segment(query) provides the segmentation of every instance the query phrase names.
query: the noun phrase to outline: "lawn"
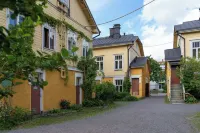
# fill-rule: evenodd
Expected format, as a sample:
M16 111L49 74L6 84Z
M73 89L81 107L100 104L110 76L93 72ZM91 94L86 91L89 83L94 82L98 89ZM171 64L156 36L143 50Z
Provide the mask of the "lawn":
M191 117L189 118L188 118L192 123L194 127L198 130L199 133L200 131L200 112L198 113L197 113Z
M59 123L63 123L62 122L74 120L81 119L93 116L98 114L103 113L112 109L128 104L128 102L115 102L115 104L112 104L108 106L104 107L96 107L84 108L80 111L75 111L71 110L67 111L67 114L59 116L48 116L35 118L30 121L24 123L18 127L16 128L31 128L36 126L47 125Z

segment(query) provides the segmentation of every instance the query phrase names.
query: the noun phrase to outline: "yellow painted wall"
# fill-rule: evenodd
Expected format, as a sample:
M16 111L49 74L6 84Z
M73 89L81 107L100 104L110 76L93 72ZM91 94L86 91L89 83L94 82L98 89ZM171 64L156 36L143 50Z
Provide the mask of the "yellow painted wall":
M120 47L112 47L108 48L94 49L93 53L95 57L96 56L103 56L103 64L104 66L103 65L104 70L103 71L105 75L105 76L112 77L118 75L125 76L125 74L127 71L127 46L122 46ZM124 61L123 64L123 69L119 71L115 71L114 68L114 55L116 55L117 54L122 54L123 56Z
M166 71L166 79L167 91L167 95L169 98L170 94L171 80L171 67L169 63L170 62L166 62L166 69L165 67Z
M61 99L65 99L70 101L73 104L77 103L76 102L76 95L75 78L75 73L74 71L70 71L68 72L69 76L69 81L68 79L67 85L64 85L64 81L60 76L60 72L55 71L51 72L52 71L46 71L46 79L48 82L48 86L44 87L44 95L43 99L44 107L44 111L46 111L55 108L60 108L59 103Z
M113 83L113 78L109 77L111 78L104 78L103 77L102 82L109 82Z
M16 106L17 106L28 109L29 111L31 108L31 87L28 82L29 81L17 80L17 82L21 82L23 83L12 88L15 93L12 98L9 98L11 105L15 107Z

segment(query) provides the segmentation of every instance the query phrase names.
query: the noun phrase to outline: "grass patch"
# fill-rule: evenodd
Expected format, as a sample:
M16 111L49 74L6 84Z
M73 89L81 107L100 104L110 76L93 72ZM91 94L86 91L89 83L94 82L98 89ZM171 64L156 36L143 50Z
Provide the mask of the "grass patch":
M166 104L170 104L170 102L167 96L166 95L164 101Z
M32 120L24 123L18 127L16 128L31 128L36 126L47 125L59 123L63 123L62 122L74 120L81 119L97 115L98 114L103 113L112 109L128 104L128 102L115 102L115 104L112 104L108 106L104 107L92 107L84 108L80 111L71 111L71 113L69 109L69 113L61 116L51 116L39 117Z
M192 124L196 129L196 131L197 129L199 133L200 131L200 112L197 113L191 117L187 118L190 120Z

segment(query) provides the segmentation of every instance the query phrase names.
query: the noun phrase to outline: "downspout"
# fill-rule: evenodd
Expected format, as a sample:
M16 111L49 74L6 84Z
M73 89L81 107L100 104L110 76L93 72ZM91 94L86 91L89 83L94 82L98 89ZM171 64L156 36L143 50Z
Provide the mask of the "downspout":
M98 37L99 35L100 37L101 32L98 28L98 35L92 38L94 39Z
M181 34L177 32L177 35L184 40L184 57L186 57L186 52L185 43L185 39Z

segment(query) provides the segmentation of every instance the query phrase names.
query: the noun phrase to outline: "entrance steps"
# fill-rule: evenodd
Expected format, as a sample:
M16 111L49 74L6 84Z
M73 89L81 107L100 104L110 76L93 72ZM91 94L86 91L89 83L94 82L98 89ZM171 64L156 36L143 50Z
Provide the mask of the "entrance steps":
M173 84L175 85L171 85L171 103L174 104L180 104L184 103L183 94L183 92L180 84Z

